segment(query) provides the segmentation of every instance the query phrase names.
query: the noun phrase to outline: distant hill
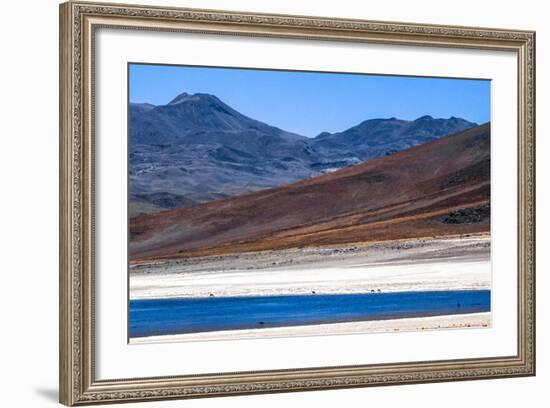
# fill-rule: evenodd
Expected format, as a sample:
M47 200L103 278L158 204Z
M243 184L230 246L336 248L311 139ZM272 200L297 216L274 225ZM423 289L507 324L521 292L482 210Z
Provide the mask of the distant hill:
M394 118L386 119L375 119L367 120L343 132L330 134L326 132L321 134L312 141L312 145L317 151L326 152L332 155L339 153L346 155L352 155L363 161L397 152L413 146L435 140L443 136L452 134L472 127L477 124L458 118L452 117L448 119L435 119L430 116L423 116L413 121L407 121Z
M436 119L426 116L411 122L394 118L369 120L340 133L324 133L312 139L279 129L241 114L213 95L183 93L166 105L129 104L130 158L130 216L181 207L287 184L389 154L469 128L476 124L458 118Z
M192 206L133 218L130 223L130 258L189 256L309 246L482 232L490 231L490 125L486 124L386 156L292 184Z

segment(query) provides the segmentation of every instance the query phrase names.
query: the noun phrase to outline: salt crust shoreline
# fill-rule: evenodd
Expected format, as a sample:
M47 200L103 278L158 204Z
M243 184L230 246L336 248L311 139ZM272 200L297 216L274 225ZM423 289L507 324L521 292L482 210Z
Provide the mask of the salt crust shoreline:
M130 300L145 299L214 297L328 294L377 293L416 291L463 290L491 290L490 237L483 236L396 242L365 246L350 245L327 248L312 248L206 257L198 259L164 261L141 265L133 265L130 269L129 294Z
M168 335L131 338L128 343L132 345L159 343L205 341L223 341L249 339L326 335L341 335L417 331L421 331L441 329L486 328L491 327L491 312L425 317L339 323L255 329L218 331L186 334Z

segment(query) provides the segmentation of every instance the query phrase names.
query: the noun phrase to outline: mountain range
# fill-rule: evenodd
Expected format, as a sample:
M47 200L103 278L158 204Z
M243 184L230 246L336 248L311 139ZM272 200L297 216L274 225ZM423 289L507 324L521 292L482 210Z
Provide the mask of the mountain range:
M173 210L138 216L130 220L130 259L134 261L153 258L198 256L251 251L306 247L410 238L490 232L490 124L485 124L362 163L282 186L253 192ZM398 125L402 127L416 127L413 122Z
M182 93L166 105L137 104L131 103L129 108L130 216L189 206L242 194L271 188L322 175L346 167L388 155L477 126L477 124L459 118L437 119L427 115L411 121L393 118L367 120L347 130L337 133L324 132L313 138L309 138L271 126L243 115L213 95L200 93L192 94Z

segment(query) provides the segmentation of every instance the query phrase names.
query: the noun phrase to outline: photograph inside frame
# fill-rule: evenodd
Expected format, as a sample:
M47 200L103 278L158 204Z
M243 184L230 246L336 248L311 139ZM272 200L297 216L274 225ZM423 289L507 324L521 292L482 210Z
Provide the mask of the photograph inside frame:
M491 327L491 80L448 78L130 63L128 67L128 256L129 302L128 336L130 343L145 343L431 330Z

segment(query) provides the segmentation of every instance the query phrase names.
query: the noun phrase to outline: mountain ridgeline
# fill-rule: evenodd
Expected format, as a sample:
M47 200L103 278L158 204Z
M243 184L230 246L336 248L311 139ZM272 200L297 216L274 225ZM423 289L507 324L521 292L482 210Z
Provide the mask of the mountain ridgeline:
M312 139L283 130L245 116L229 106L213 95L183 93L166 105L137 104L131 103L129 109L130 155L130 216L182 207L288 184L334 171L345 167L385 156L477 126L478 125L460 118L436 119L426 115L411 122L394 118L367 120L347 130L337 133L323 133Z

